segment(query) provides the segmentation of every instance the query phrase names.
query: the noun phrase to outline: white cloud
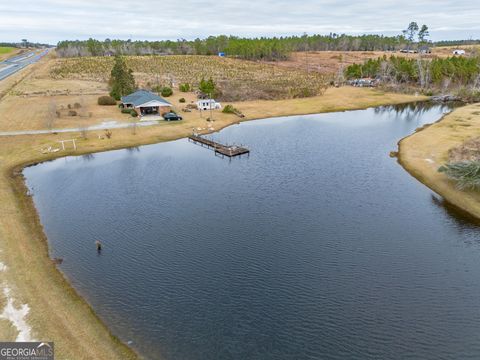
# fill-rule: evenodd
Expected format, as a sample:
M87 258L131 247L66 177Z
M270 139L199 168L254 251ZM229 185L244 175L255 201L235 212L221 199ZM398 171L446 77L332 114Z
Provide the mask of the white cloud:
M147 0L128 1L124 0L64 0L18 0L10 2L3 0L0 4L0 41L17 41L23 37L35 41L55 43L63 39L109 38L160 39L194 38L220 34L247 36L265 36L310 33L384 33L390 35L398 34L412 20L429 25L433 39L444 39L480 37L480 26L477 20L480 16L480 8L474 1L420 0L377 0L352 2L347 0L306 0L299 2L280 0L261 0L250 2L236 0L212 1L185 0L181 2L170 0L159 1Z

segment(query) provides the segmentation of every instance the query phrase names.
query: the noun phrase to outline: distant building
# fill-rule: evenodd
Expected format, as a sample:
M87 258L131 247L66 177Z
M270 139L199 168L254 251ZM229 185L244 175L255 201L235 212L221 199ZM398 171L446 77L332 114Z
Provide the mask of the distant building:
M126 108L131 108L135 109L140 116L151 115L162 115L170 111L172 106L170 103L161 97L149 91L145 90L138 90L133 93L129 95L125 96L121 98L121 105Z
M422 54L430 54L431 52L431 50L429 46L423 45L425 46L420 46L418 50L419 53Z
M212 110L221 109L221 104L213 99L201 99L197 101L197 106L199 110Z
M359 79L353 79L348 81L347 83L352 86L357 87L375 87L378 85L379 81L378 79L366 78L361 78Z
M403 48L405 49L401 49L400 52L403 53L417 53L417 50L408 48Z
M457 49L453 51L453 55L464 55L466 54L465 50L459 49Z
M226 56L224 52L219 52L218 55L220 57L225 57Z

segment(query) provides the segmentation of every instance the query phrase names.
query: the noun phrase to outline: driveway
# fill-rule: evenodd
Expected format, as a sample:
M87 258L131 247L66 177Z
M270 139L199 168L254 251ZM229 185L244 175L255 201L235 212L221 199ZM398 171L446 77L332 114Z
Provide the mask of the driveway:
M74 128L51 129L45 130L34 130L12 131L0 132L0 136L8 136L31 135L61 133L78 132L86 130L87 131L128 128L135 127L143 127L155 125L160 123L157 121L145 121L130 123L119 123L116 121L107 121L96 125L88 126L90 127Z

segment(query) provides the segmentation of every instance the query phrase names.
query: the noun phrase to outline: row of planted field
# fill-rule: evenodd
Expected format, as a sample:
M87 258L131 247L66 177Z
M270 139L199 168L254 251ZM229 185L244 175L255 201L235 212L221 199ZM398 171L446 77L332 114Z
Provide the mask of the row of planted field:
M178 85L186 82L195 88L202 78L211 78L216 82L221 93L220 98L224 100L234 101L260 99L282 99L314 96L322 93L326 88L328 80L324 75L312 72L308 73L302 70L281 68L275 65L236 59L207 56L190 56L181 55L177 56L125 56L127 66L133 70L138 85L144 87L160 85ZM71 58L57 59L49 72L54 79L70 79L108 81L113 64L113 57L83 57L81 58Z

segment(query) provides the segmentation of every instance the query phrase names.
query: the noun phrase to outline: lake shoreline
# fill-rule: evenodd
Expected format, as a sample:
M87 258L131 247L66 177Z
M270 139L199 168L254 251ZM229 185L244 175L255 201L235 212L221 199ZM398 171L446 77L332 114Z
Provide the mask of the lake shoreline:
M0 154L15 154L15 158L1 161L2 175L0 182L0 194L4 200L0 208L0 212L10 215L0 222L0 235L5 235L2 244L5 250L2 259L8 267L16 269L16 275L9 271L2 276L14 290L14 295L17 300L30 306L31 310L29 317L32 321L34 334L42 336L42 340L55 340L59 356L78 358L79 353L85 355L85 351L93 351L91 343L102 346L102 353L94 353L95 358L110 358L114 356L127 359L139 358L138 354L112 334L102 320L98 317L85 299L81 297L64 275L49 258L48 240L45 234L32 198L28 193L22 172L25 167L67 156L82 155L139 146L180 139L186 137L191 130L181 124L172 124L171 131L164 133L165 126L159 126L154 129L141 130L135 135L130 134L131 130L122 131L109 142L90 139L81 144L80 150L44 155L33 149L32 143L38 147L57 139L56 135L24 136L13 139L6 139L0 149ZM374 103L370 101L348 108L340 106L323 112L359 110L384 105L398 104L423 100L425 99L407 95L396 102L387 96L383 104L379 98ZM264 117L258 116L250 119L232 119L214 125L221 125L213 131L219 131L228 126L244 121L256 120L282 116L300 115L296 113L269 116L267 111ZM46 279L50 291L40 299L36 298L39 285L35 285L37 279ZM57 293L60 299L53 305L49 300ZM83 335L78 337L77 328ZM30 281L24 282L25 277Z
M469 104L456 109L445 115L435 123L417 130L416 132L398 141L398 163L410 174L423 184L442 197L458 211L463 213L480 222L480 192L472 190L461 190L457 189L454 182L450 180L442 173L438 173L438 168L448 161L448 150L461 144L471 137L480 135L480 129L478 111L478 104Z

